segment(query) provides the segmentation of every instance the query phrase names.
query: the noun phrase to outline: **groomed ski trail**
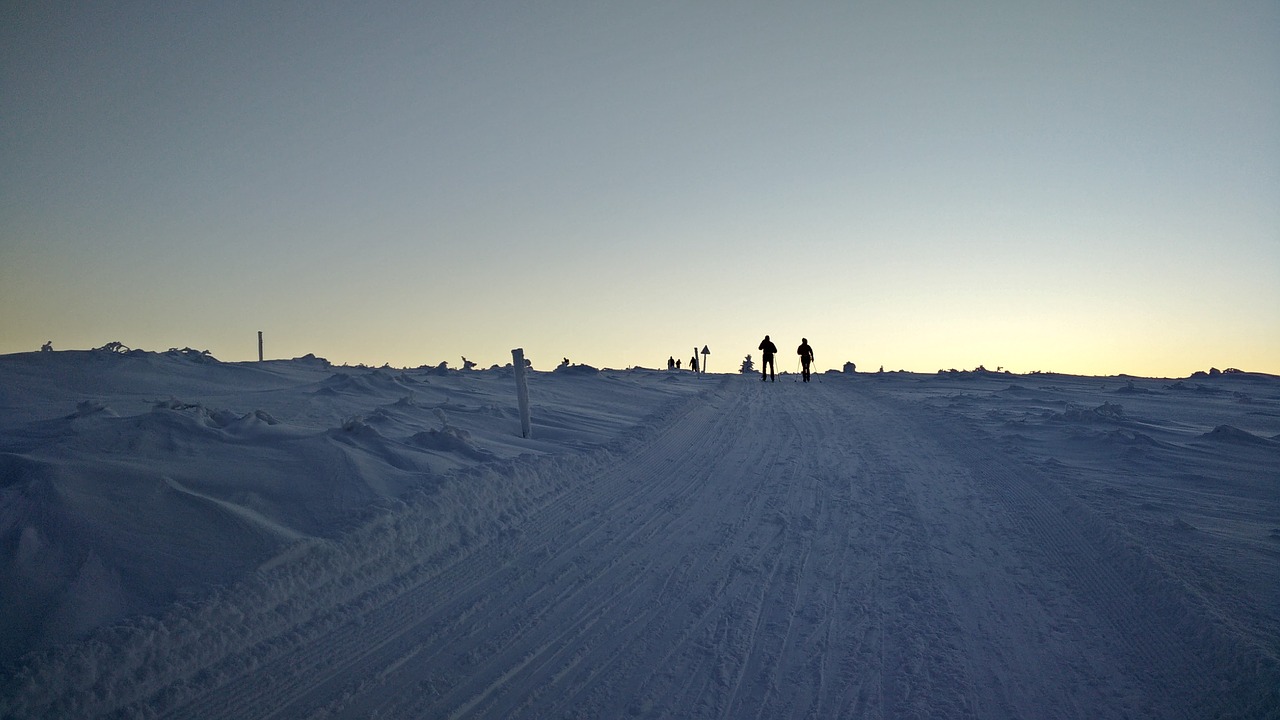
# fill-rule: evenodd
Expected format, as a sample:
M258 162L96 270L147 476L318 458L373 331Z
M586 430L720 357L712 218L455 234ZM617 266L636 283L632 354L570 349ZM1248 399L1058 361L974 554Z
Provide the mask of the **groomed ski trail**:
M1008 457L953 418L891 400L860 379L820 377L808 384L729 378L628 452L562 481L519 515L490 525L354 601L315 609L304 624L124 709L173 717L381 717L1016 718L1258 716L1272 672L1211 622L1187 595L1045 475Z

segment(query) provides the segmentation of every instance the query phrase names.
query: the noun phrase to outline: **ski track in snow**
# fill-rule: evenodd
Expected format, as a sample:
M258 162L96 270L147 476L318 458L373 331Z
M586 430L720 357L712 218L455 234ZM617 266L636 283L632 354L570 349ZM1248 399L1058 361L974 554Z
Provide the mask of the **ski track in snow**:
M53 705L40 705L39 671L6 710L17 718L72 711L81 716L333 718L389 717L1011 718L1275 716L1276 663L1232 635L1199 600L1042 471L999 451L975 426L841 378L801 385L728 377L625 449L585 453L573 460L526 459L464 476L460 486L529 483L535 489L476 496L489 504L452 526L431 513L433 499L405 503L377 529L319 549L337 557L281 570L288 580L266 584L264 609L242 634L223 633L218 653L188 651L233 612L215 607L190 614L191 638L175 628L139 644L165 650L110 677L73 678ZM45 672L75 672L76 658L61 658Z

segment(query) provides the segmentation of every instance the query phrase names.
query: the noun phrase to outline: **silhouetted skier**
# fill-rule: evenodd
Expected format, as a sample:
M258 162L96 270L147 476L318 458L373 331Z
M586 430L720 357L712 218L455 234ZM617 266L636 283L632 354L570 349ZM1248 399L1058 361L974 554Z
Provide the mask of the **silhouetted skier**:
M774 356L777 352L776 346L770 339L767 334L758 347L762 354L762 381L767 379L776 382Z
M808 344L806 338L802 338L802 342L797 351L802 364L802 374L804 382L810 382L810 366L814 358L813 350Z

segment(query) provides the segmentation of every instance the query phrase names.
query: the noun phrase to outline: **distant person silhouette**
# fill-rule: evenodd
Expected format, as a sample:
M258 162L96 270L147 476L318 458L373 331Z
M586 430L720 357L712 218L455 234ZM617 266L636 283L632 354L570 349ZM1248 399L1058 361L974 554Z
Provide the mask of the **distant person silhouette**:
M692 372L697 373L699 372L699 366L698 361L696 353L691 359L690 364L690 368Z
M758 347L762 354L762 381L768 379L776 383L774 357L778 349L767 334Z
M809 345L806 338L802 338L802 344L796 349L802 364L802 374L804 382L810 382L810 366L814 358L813 350Z
M673 357L669 357L668 364L668 370L672 370L676 369L676 362Z

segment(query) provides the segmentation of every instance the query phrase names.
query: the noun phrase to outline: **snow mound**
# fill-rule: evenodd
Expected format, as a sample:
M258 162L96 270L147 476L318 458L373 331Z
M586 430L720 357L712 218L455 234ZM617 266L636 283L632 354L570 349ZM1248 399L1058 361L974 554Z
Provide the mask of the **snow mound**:
M1106 442L1116 445L1125 446L1157 446L1161 444L1149 435L1144 433L1128 429L1121 428L1108 432L1105 436Z
M68 419L77 419L97 415L112 417L118 417L117 413L101 402L94 400L85 400L78 403L75 411L66 417Z
M476 446L469 433L458 428L447 426L440 430L428 430L416 434L409 440L413 445L425 449L439 452L456 453L468 458L479 460L488 460L494 458L493 453Z
M315 356L314 354L309 353L305 355L294 359L288 362L297 365L303 365L318 368L327 369L331 367L331 362L324 358Z
M1268 447L1280 447L1274 440L1263 437L1229 425L1220 425L1200 437L1215 442Z
M173 348L162 354L167 358L202 364L220 364L220 361L210 354L209 350L197 350L188 347L181 349Z
M1101 405L1090 409L1071 406L1061 413L1054 413L1049 419L1059 422L1090 424L1124 422L1126 418L1122 405L1105 402Z
M411 392L411 387L418 382L405 374L393 375L383 370L374 370L365 374L355 375L344 373L335 373L325 380L317 391L318 394L329 395L350 394L371 396L386 392L395 392L400 393Z
M1157 394L1156 392L1148 388L1136 385L1131 379L1123 386L1115 390L1114 393L1128 395L1148 395Z
M1193 385L1189 385L1182 381L1167 386L1168 389L1180 392L1194 393L1201 395L1220 395L1229 392L1222 388L1212 387L1197 383Z
M242 434L246 434L250 431L259 429L264 426L277 426L281 422L264 410L257 409L228 422L223 426L228 430Z

